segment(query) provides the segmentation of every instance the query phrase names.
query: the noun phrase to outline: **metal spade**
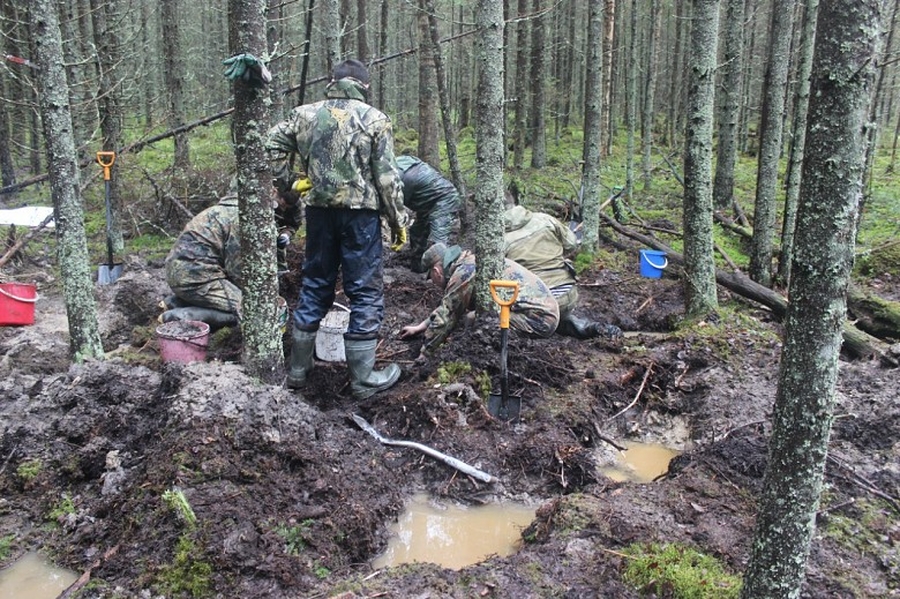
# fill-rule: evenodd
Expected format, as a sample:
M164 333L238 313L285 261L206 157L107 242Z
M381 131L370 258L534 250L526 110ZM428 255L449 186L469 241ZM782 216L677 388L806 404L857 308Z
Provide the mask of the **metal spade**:
M493 300L500 306L500 327L501 335L500 374L501 394L491 393L488 402L488 410L491 415L505 421L513 421L518 419L521 411L521 398L517 396L510 397L509 391L507 365L510 312L510 308L517 299L519 288L518 282L505 280L490 280L490 289ZM499 289L512 290L508 297L500 297Z
M112 225L112 213L110 193L111 179L111 168L115 160L115 152L109 151L99 151L96 156L97 162L103 169L105 185L106 236L107 254L108 263L99 265L98 274L98 283L102 285L113 283L121 276L124 266L120 263L114 263L113 252Z

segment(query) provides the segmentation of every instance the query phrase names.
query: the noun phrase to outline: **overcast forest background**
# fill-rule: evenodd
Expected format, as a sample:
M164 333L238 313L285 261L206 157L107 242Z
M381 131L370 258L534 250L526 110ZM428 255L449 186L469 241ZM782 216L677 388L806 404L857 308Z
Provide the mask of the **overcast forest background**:
M117 152L111 187L116 254L166 248L188 218L215 201L238 171L243 231L266 240L247 255L270 265L257 273L263 294L274 292L274 228L262 207L268 192L259 135L299 103L320 99L332 64L350 56L368 63L372 74L371 103L393 118L397 151L415 153L451 177L471 201L483 305L487 305L485 280L500 270L502 190L513 188L526 204L584 222L584 250L597 249L601 210L621 220L652 214L659 197L682 197L683 212L657 212L683 228L686 315L702 316L716 310L714 225L746 232L751 239L747 252L733 247L731 268L745 270L754 281L810 300L789 314L784 350L804 387L784 376L778 402L830 414L847 283L857 242L869 248L892 243L897 234L895 169L898 134L897 0L837 0L551 1L334 0L254 1L0 0L3 60L0 75L0 165L3 207L53 203L57 212L56 240L67 304L75 358L102 355L90 297L91 265L101 262L105 247L104 184L94 157L98 149ZM770 474L771 533L777 535L779 518L799 524L780 533L794 536L780 548L802 556L819 488L829 421L776 423L774 436L804 434L813 449L790 464L796 471ZM245 362L256 373L274 372L281 347L272 341L264 303L248 293ZM275 78L262 92L223 77L223 58L249 51L267 63ZM761 579L778 543L762 534L749 573ZM779 513L777 486L786 481L801 491L791 509ZM880 224L856 237L859 213ZM798 344L792 352L791 327L808 332Z

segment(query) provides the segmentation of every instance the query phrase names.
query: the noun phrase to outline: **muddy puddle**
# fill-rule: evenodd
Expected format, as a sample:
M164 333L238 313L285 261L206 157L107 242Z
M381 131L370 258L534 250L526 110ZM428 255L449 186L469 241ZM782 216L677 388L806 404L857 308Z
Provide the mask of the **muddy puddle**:
M9 567L0 571L0 599L55 599L73 583L77 580L78 575L71 571L56 567L37 553L32 552L26 554Z
M521 545L521 531L532 522L536 509L518 503L508 502L478 506L438 503L425 494L419 494L412 498L404 511L390 528L391 537L387 549L372 562L375 569L415 562L428 562L452 569L458 569L479 562L492 555L504 556L515 552Z
M669 462L681 452L657 443L643 443L627 441L623 444L626 450L618 452L614 463L601 468L601 472L606 476L615 481L620 482L624 481L642 483L651 482L668 470Z

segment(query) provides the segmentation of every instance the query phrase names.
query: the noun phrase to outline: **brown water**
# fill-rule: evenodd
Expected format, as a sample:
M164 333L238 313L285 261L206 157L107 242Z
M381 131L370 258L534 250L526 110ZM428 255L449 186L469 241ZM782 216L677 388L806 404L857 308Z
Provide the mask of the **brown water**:
M425 562L434 563L447 568L456 569L479 562L494 554L501 556L509 555L519 548L521 540L521 531L533 521L535 509L511 502L472 507L453 504L447 505L432 502L427 495L416 495L391 529L392 536L385 552L373 561L374 569L414 562Z
M76 573L56 567L37 553L26 554L10 566L0 572L0 599L55 599L79 577Z
M681 453L661 445L630 442L625 442L626 451L619 453L617 463L613 466L602 469L603 474L615 481L650 482L658 476L666 472L671 459Z

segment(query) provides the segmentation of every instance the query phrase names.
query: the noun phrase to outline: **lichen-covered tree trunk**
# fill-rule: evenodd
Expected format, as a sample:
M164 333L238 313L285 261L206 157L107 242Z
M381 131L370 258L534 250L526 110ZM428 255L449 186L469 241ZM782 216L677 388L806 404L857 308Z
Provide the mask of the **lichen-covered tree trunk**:
M119 0L90 0L96 51L97 87L97 100L103 151L116 152L122 145L122 131L124 119L122 104L123 85L121 71L117 71L117 67L122 64L122 50L119 39L119 31L114 25L118 24L121 18L121 5ZM114 252L122 252L124 245L121 218L121 203L118 168L112 168L110 172L109 188L110 214L109 232Z
M660 37L661 15L661 9L659 0L652 0L650 3L648 19L650 23L650 30L646 45L646 57L644 64L642 119L642 182L644 191L650 191L652 183L652 166L651 161L653 142L655 99L655 92L657 76L657 45Z
M504 156L503 129L499 126L503 113L503 32L504 28L502 0L478 0L476 12L476 25L479 29L478 42L478 83L475 120L476 148L476 175L475 204L476 213L475 247L478 263L476 278L476 304L479 310L490 310L493 305L489 289L489 281L498 277L502 270L503 256L503 160Z
M544 11L543 0L534 0L532 5L534 16L532 26L531 57L531 80L532 92L531 115L531 141L532 149L531 168L543 168L546 164L546 84L548 57L549 50L545 47L546 42L547 18Z
M518 20L516 24L516 55L515 106L513 167L520 171L524 166L524 159L527 142L527 115L528 79L525 75L529 70L528 19L524 18L528 10L528 0L518 0L517 5Z
M694 0L690 40L687 121L685 133L683 219L685 265L684 263L685 310L688 317L701 317L717 309L713 232L712 178L712 160L714 93L718 30L718 12L719 0Z
M602 80L601 87L602 91L601 114L601 158L609 155L612 145L610 121L611 117L613 61L616 4L615 0L604 0L603 20L602 63Z
M792 124L791 149L789 157L781 239L781 250L778 268L778 279L781 286L788 287L790 280L790 269L793 253L797 206L799 198L801 171L805 150L805 138L807 121L814 38L819 0L805 0L805 6L797 72L797 89L795 95L794 119Z
M749 273L752 279L763 285L770 285L772 276L772 260L774 252L774 236L776 216L776 192L779 162L782 150L783 116L785 105L785 91L788 72L793 13L793 0L774 0L770 25L769 45L763 89L762 114L760 124L760 147L757 169L757 183L754 210L754 233L751 244Z
M165 51L163 57L163 77L166 89L168 104L168 117L170 129L178 129L186 123L186 112L184 94L185 77L184 64L182 53L179 0L161 0L163 47ZM190 153L188 137L186 133L179 133L174 136L174 154L173 165L176 170L188 167L190 163Z
M727 0L723 21L723 58L719 68L721 83L717 91L718 127L715 177L713 188L714 206L720 209L728 209L732 204L734 189L735 166L737 155L737 128L742 95L744 30L744 0Z
M51 191L54 204L54 219L57 242L57 251L69 328L71 353L76 362L88 358L102 358L104 354L99 331L97 309L93 294L92 271L87 249L82 199L79 194L80 186L68 89L65 73L60 30L56 4L51 0L33 0L29 6L30 31L35 50L34 60L42 75L37 78L39 105L48 160Z
M263 139L268 126L268 92L239 79L233 83L234 96L233 135L238 177L238 187L243 291L242 304L243 364L249 373L266 383L275 383L283 377L283 351L277 317L276 299L278 292L276 248L275 243L276 233L272 207L271 182ZM229 0L229 45L231 54L246 52L259 56L265 53L266 0Z
M583 249L592 252L596 250L599 237L599 211L601 187L600 183L601 139L602 75L603 10L600 0L591 0L589 4L586 77L584 113L584 135L582 185L583 195L582 199Z
M755 536L741 596L746 599L799 598L818 508L832 422L842 334L864 171L867 112L873 88L880 0L820 0L813 64L806 149L803 165L789 303L764 486L759 503Z
M339 0L319 0L319 5L322 10L322 24L325 42L325 46L321 51L325 53L327 71L330 74L335 64L339 63L341 56L341 27L339 5Z
M433 51L428 24L427 6L425 0L419 0L418 6L420 10L416 13L419 52L418 69L418 80L419 84L418 95L418 157L435 168L440 170L438 111L438 98Z
M636 145L637 107L638 98L637 79L639 66L636 59L638 48L637 39L638 31L637 22L638 9L637 3L633 2L630 8L628 27L628 50L625 69L626 75L626 92L625 96L626 106L625 122L627 134L626 149L626 169L625 194L627 198L632 198L634 187L634 169ZM621 221L621 216L616 209L615 217Z

